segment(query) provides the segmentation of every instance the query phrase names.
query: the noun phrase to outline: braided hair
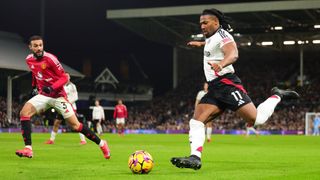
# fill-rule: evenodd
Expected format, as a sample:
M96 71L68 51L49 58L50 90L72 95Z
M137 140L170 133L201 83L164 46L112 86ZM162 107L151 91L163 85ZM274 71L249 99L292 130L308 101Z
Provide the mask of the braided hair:
M207 9L203 10L202 14L200 15L213 15L217 17L222 28L228 31L230 31L232 29L230 24L232 21L230 17L226 16L220 11L216 9L212 8L213 9Z

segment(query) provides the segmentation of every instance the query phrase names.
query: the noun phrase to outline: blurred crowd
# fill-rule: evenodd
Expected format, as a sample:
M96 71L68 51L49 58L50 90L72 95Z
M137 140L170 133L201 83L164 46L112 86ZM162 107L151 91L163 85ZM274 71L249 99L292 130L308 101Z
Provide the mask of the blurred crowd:
M270 89L274 86L278 86L282 88L290 88L297 91L302 95L301 99L297 100L282 102L278 105L275 111L266 124L262 125L257 129L266 130L304 130L304 120L306 112L311 112L320 111L320 78L320 62L315 59L305 64L305 73L304 86L300 86L297 69L299 69L299 63L293 63L288 67L286 62L271 61L265 64L249 63L235 64L236 73L240 78L254 103L258 105L270 96ZM204 79L202 69L183 79L177 88L160 97L155 97L152 101L144 103L143 105L134 105L128 106L128 118L126 122L126 129L144 129L167 130L188 130L189 126L189 121L192 117L194 112L194 103L197 92L201 90ZM239 117L232 111L226 110L224 113L213 121L213 128L217 130L231 130L229 129L239 130L245 128L245 121ZM19 126L19 112L22 106L13 101L13 118L10 123L6 116L6 99L0 96L0 127ZM114 121L106 120L104 126L106 131L111 131L114 127ZM193 75L198 73L198 76Z
M12 118L10 122L7 117L7 99L0 97L0 127L4 128L13 126L14 127L18 126L20 123L19 117L19 113L22 107L17 101L13 101L12 104Z

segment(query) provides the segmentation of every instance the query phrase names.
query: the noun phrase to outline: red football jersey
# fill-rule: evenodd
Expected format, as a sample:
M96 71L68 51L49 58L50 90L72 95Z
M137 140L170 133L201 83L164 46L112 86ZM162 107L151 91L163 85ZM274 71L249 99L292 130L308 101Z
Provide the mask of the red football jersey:
M33 54L29 54L26 59L26 62L28 66L32 73L32 85L37 87L39 94L55 98L60 97L66 97L66 94L63 88L63 85L67 83L68 80L66 75L62 66L58 60L55 56L47 52L44 52L44 56L40 59L36 59ZM53 92L49 94L44 93L41 89L45 86L50 86L53 88Z
M127 118L127 109L125 105L121 104L122 105L116 105L115 108L113 116L115 118Z

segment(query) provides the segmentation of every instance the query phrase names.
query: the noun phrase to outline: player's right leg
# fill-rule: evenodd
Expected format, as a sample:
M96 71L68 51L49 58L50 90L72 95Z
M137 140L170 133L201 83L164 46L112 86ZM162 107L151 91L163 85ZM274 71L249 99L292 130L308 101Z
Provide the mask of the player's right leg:
M188 157L175 157L171 158L171 163L177 167L182 168L190 168L196 170L200 169L201 167L201 156L205 139L205 128L204 121L205 123L212 114L214 116L219 114L223 111L222 110L218 108L218 106L211 104L201 104L201 103L196 106L195 113L193 119L190 120L189 125L190 125L189 138L191 150L191 155Z
M37 95L32 98L26 103L25 104L20 112L20 116L22 135L24 140L25 146L25 148L21 150L18 150L15 152L17 156L32 158L33 156L32 146L31 133L32 132L31 125L31 117L37 113L38 112L40 112L44 110L48 107L48 103L51 99L52 98L41 95Z
M51 138L44 143L47 144L54 144L55 138L58 132L60 124L62 123L62 120L56 119L55 119L52 131L50 137Z
M97 123L100 121L96 119L94 119L93 122L93 128L95 133L97 133Z
M20 150L18 150L15 152L17 156L22 157L26 157L31 158L33 157L32 144L31 135L32 129L31 120L30 120L32 116L36 113L36 109L35 108L31 103L27 102L23 107L20 113L21 128L23 139L25 144L25 148Z

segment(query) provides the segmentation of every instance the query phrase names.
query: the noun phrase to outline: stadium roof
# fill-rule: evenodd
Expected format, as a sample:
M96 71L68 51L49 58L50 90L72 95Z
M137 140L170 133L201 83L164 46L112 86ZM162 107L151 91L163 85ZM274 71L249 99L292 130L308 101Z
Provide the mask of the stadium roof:
M30 53L25 43L23 43L22 38L15 34L6 32L0 32L0 69L20 70L21 71L29 71L29 69L26 64L25 61L26 56ZM71 76L80 77L84 77L84 75L76 70L62 63L61 63L67 73L68 72Z
M320 5L319 0L294 0L289 1L274 1L262 2L240 3L214 4L167 7L149 8L129 9L107 10L106 14L106 18L112 20L149 40L167 44L174 46L185 46L191 35L200 33L200 29L198 24L199 16L203 9L215 8L220 10L233 19L232 29L234 29L233 34L239 44L244 48L250 43L251 47L261 47L261 42L266 41L273 41L273 49L281 49L287 47L300 47L297 45L303 43L306 45L311 45L312 49L319 48L320 45L313 45L312 40L320 39L320 28L315 28L314 24L320 26ZM285 46L282 41L295 41L295 45L291 46ZM281 26L282 30L276 30Z

